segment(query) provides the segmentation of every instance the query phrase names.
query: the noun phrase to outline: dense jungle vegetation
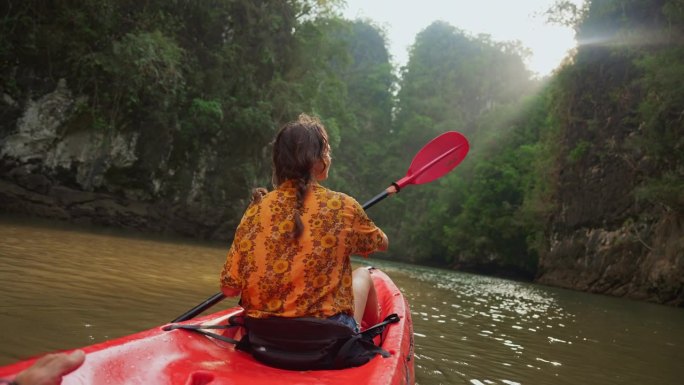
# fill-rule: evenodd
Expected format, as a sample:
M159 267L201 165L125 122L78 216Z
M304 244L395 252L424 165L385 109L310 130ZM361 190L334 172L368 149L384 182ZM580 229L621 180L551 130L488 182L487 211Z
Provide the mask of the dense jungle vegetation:
M206 213L221 212L234 223L240 217L252 186L270 186L269 142L278 126L304 112L320 116L331 135L334 162L329 186L365 201L405 174L413 154L431 138L449 129L464 133L471 142L471 154L454 172L437 182L402 192L369 213L391 238L390 255L414 262L533 278L540 253L547 247L549 216L558 206L557 178L560 173L583 169L589 157L605 157L611 151L626 160L619 167L637 167L629 163L636 153L647 157L648 171L625 195L642 202L680 213L684 210L684 65L682 35L684 0L593 0L580 10L560 1L549 13L549 18L574 25L580 46L549 79L536 79L524 66L525 48L515 42L497 42L485 35L474 36L438 20L417 35L405 68L394 68L382 29L369 20L346 20L339 16L339 1L289 0L93 0L69 1L7 0L0 5L0 90L14 100L25 100L52 91L61 78L79 99L76 110L63 131L99 130L106 147L116 131L139 133L137 164L125 169L109 168L103 176L108 182L92 188L141 200L181 200ZM631 134L625 145L605 146L611 139L600 134L606 124L621 125ZM0 137L13 131L18 112L4 106L0 109ZM208 182L197 186L194 176L200 169Z

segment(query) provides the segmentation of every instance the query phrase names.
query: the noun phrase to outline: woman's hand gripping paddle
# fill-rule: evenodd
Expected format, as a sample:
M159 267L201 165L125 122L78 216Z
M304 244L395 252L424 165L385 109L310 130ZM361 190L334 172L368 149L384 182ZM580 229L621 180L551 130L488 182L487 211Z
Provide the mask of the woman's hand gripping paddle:
M415 155L405 177L391 184L387 189L370 200L363 205L364 210L369 208L391 194L399 191L409 185L429 183L445 175L459 164L466 156L469 150L469 144L466 138L460 133L451 131L440 135L429 142ZM174 323L186 321L194 317L208 309L225 298L224 294L219 292L185 313L170 322Z

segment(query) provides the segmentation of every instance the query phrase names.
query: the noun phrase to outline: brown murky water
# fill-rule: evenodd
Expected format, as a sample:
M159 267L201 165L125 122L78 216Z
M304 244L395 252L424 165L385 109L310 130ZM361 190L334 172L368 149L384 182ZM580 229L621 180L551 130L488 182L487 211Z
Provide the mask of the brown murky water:
M681 384L681 366L684 361L684 309L674 308L442 270L370 260L389 274L407 296L412 309L415 327L416 378L419 385L454 384ZM169 321L217 291L217 276L227 248L138 237L101 230L92 231L55 224L4 218L0 222L0 280L3 286L0 302L0 365L45 352L82 346L143 330ZM227 300L216 306L214 310L236 304Z

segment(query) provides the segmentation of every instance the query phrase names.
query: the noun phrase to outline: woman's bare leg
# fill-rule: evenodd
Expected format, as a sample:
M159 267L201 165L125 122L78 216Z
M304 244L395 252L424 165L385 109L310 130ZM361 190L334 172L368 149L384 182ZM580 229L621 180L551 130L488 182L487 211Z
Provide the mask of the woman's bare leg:
M367 268L362 267L353 271L354 310L354 317L357 323L360 325L365 315L369 326L378 323L379 315L379 309L377 297L373 282L370 273Z

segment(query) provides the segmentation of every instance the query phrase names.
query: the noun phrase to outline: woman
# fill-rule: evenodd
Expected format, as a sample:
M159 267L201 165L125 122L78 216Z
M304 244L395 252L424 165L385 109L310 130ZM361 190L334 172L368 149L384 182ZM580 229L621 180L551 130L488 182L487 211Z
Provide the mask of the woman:
M367 256L370 252L387 250L388 238L367 216L361 206L350 196L321 187L318 182L327 179L331 161L330 147L326 130L319 120L303 114L295 121L284 125L277 134L273 146L273 182L276 188L268 193L263 189L257 189L237 229L221 275L222 292L228 296L241 295L241 303L248 317L258 318L275 317L309 317L328 318L357 329L365 315L370 324L376 324L379 312L374 287L368 270L361 268L352 272L350 258L351 254Z

